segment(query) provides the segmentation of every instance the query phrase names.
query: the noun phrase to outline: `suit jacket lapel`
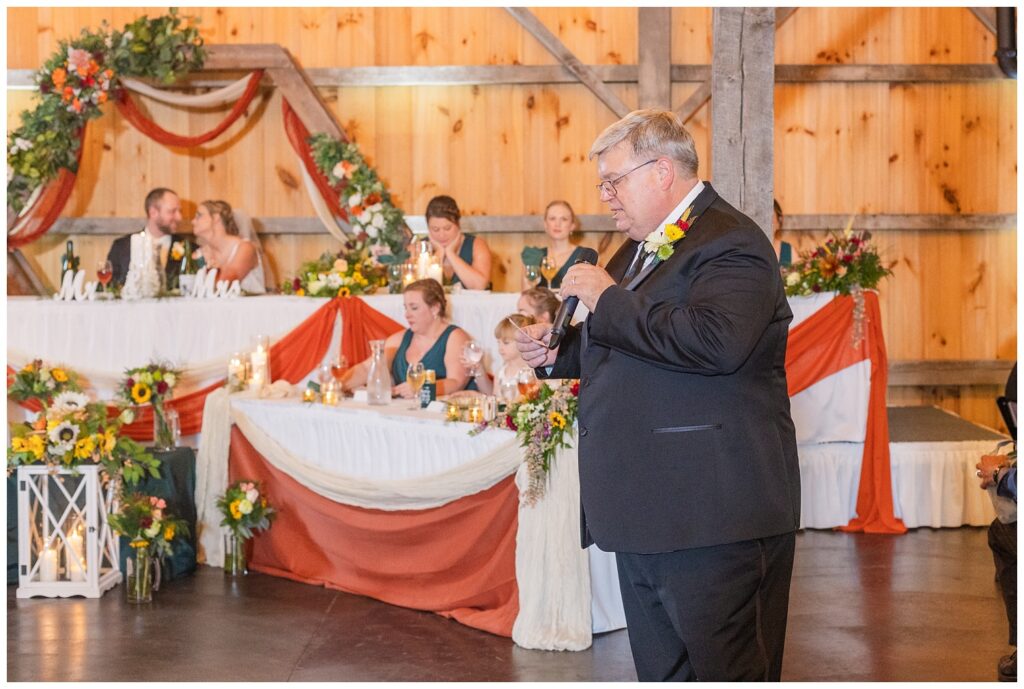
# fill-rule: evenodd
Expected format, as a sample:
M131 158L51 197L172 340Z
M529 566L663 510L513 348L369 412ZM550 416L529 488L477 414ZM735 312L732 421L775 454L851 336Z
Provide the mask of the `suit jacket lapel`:
M710 183L705 183L705 187L694 201L691 216L695 218L687 232L688 236L700 221L705 211L718 196L712 187ZM655 270L661 265L671 259L671 257L665 261L654 260L642 270L626 285L625 289L632 291L638 288L641 283ZM686 238L679 241L685 242ZM677 244L677 248L683 248ZM678 253L674 251L673 256Z

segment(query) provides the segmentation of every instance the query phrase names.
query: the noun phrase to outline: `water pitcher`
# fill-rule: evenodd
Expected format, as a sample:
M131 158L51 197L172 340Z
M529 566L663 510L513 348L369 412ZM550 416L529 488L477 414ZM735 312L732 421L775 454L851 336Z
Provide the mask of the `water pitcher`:
M374 340L369 342L372 351L370 367L367 382L367 392L369 405L385 405L390 403L392 383L387 364L384 347L385 340Z

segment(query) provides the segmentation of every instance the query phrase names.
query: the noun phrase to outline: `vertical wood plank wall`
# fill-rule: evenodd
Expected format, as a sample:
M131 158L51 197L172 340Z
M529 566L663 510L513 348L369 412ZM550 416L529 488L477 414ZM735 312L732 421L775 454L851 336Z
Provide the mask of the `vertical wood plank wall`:
M962 84L777 84L775 99L775 194L787 214L846 213L1016 213L1016 82L1009 81ZM604 213L593 187L596 173L586 154L593 137L615 118L583 85L331 87L322 91L341 124L373 162L407 212L420 215L431 195L451 193L467 215L539 214L550 199L566 198L579 213ZM154 185L178 189L189 213L204 198L222 198L256 216L312 216L295 159L282 129L279 94L267 89L244 117L214 144L188 151L157 145L123 122L114 108L90 126L82 171L66 212L69 216L140 218L143 195ZM553 64L554 59L501 8L193 8L208 43L280 43L306 67ZM973 232L883 232L875 237L897 274L881 286L889 359L1014 359L1016 350L1016 231ZM781 64L990 63L996 41L965 8L916 8L802 8L777 32L776 61ZM118 28L143 13L157 15L166 8L28 8L8 8L8 69L37 69L61 39L106 20ZM586 64L637 63L636 8L534 8L538 17ZM986 425L1000 426L992 386L941 388L892 388L891 404L936 403ZM672 63L709 64L711 60L711 11L707 8L672 8ZM496 257L493 279L497 289L518 289L521 272L519 249L542 241L539 217L518 233L486 236ZM286 277L303 260L335 245L325 236L269 236L264 242L275 279ZM224 113L179 110L139 98L155 119L172 132L197 133L209 129ZM48 235L25 252L47 277L56 273L64 238ZM714 178L709 168L709 107L704 108L690 121L705 177ZM105 254L110 237L74 237L87 267ZM8 90L8 126L31 101L31 92ZM798 250L822 239L817 233L787 233ZM673 105L681 103L697 85L677 83L672 86ZM635 85L611 85L629 106L637 103ZM604 233L584 233L584 243L597 247ZM602 255L606 259L621 240L611 237Z

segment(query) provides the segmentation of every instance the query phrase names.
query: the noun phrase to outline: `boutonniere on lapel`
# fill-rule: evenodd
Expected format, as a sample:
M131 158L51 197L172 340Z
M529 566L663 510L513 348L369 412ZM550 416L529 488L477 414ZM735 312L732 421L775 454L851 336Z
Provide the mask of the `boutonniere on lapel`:
M176 261L181 260L184 256L185 250L182 242L174 242L172 245L170 254L171 254L172 259Z
M684 212L677 222L664 225L663 227L651 232L644 240L644 250L655 255L655 262L665 261L673 255L676 244L685 238L689 229L696 218L690 218L693 207L691 204Z

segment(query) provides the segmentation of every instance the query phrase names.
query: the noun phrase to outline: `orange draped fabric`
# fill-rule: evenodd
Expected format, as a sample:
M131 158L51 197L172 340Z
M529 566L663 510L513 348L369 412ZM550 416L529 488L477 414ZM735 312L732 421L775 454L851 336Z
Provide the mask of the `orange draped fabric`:
M393 512L345 506L318 495L268 464L235 426L231 435L229 480L249 479L261 481L278 513L272 528L254 537L250 565L255 571L371 597L398 606L435 612L466 625L498 635L510 636L519 608L515 568L516 535L518 520L518 492L512 475L485 490L436 508Z
M116 100L117 107L122 116L141 132L163 145L188 148L198 146L211 141L225 131L237 120L249 105L256 94L263 74L263 70L257 70L251 75L245 91L226 116L216 127L202 134L194 136L185 136L174 134L163 129L139 110L127 89L121 89Z
M287 100L282 98L282 109L285 129L289 141L294 150L300 158L304 166L324 200L333 214L343 219L348 220L348 214L339 204L339 196L338 191L332 188L328 180L317 167L310 154L310 148L307 142L310 135L308 130L291 107Z
M302 380L321 362L328 352L336 318L340 312L342 319L342 333L341 350L352 365L369 357L369 340L384 338L403 329L401 325L373 309L358 297L333 298L270 347L271 376L276 380L284 379L293 384ZM224 384L222 380L182 397L170 400L165 406L178 412L183 436L200 432L206 396ZM153 414L151 404L137 408L136 420L123 428L124 434L135 440L146 441L153 439ZM24 407L32 411L39 411L39 404L25 403ZM8 386L16 371L8 365ZM113 416L118 412L114 406L107 411Z
M789 332L786 365L789 396L793 396L821 380L865 359L871 359L871 370L867 425L857 503L857 517L842 530L897 534L906 533L906 527L894 514L886 401L887 375L887 358L882 330L879 302L877 293L864 291L864 336L856 347L852 346L854 297L837 297Z

